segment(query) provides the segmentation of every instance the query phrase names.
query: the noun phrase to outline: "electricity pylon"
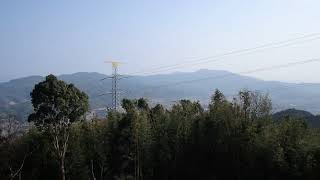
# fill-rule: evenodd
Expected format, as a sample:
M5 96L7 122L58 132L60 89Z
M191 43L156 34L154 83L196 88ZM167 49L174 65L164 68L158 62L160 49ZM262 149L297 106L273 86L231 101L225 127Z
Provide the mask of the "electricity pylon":
M105 63L111 63L112 65L112 70L113 70L112 74L109 78L113 79L112 80L112 87L111 92L108 93L112 95L112 110L117 111L119 109L120 103L120 99L121 89L120 91L118 83L122 76L118 74L118 68L120 64L124 64L123 63L116 61L105 61Z

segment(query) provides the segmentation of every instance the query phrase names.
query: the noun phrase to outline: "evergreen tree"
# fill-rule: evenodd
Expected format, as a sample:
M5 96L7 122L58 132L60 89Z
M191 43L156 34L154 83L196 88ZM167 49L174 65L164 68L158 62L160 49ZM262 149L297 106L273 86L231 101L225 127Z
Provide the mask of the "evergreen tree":
M38 129L50 136L54 151L60 166L61 176L62 180L66 180L65 173L65 161L68 148L70 127L73 122L80 120L80 119L88 109L88 96L84 93L77 89L74 85L70 84L66 84L65 82L58 80L54 75L50 75L46 77L45 81L41 82L36 85L31 93L32 103L34 108L34 112L28 118L29 122L34 122Z

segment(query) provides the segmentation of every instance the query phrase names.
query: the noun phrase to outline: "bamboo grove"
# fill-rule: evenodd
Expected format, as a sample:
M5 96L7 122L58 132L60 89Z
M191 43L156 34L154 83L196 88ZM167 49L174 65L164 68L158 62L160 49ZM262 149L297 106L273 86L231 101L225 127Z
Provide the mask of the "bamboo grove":
M203 108L200 103L187 100L181 100L168 109L160 104L151 107L145 99L130 100L125 98L122 102L123 112L110 112L105 119L82 120L70 122L67 127L68 139L64 162L64 178L61 172L61 159L56 153L60 146L53 146L54 132L45 128L39 128L36 123L31 123L30 128L22 132L10 131L1 136L0 153L0 179L53 180L59 179L78 180L158 180L197 179L201 180L244 179L264 179L268 180L285 179L320 179L320 133L318 129L309 129L303 120L287 118L276 122L272 120L272 114L271 100L265 95L245 90L241 91L231 100L227 100L221 91L216 89L207 108ZM57 138L63 139L64 134L58 133Z

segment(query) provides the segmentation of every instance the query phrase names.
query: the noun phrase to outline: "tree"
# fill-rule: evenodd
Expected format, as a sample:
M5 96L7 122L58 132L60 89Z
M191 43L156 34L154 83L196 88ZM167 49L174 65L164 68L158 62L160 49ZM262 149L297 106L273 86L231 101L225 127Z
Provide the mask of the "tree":
M44 81L37 84L31 93L32 103L35 112L31 114L28 119L29 122L33 122L42 132L50 136L54 151L57 158L59 162L61 173L61 178L65 180L65 158L68 147L69 135L70 127L73 122L80 120L80 119L88 109L88 96L84 93L79 90L72 84L68 84L62 81L57 79L54 75L48 75Z
M150 131L151 127L151 123L148 118L150 117L149 111L150 111L149 107L146 100L141 98L137 100L133 100L123 99L122 105L126 111L124 118L125 119L129 120L130 124L130 133L132 137L133 149L132 153L134 161L134 179L140 180L144 179L145 175L143 171L147 166L145 165L147 161L146 155L150 147L151 141L151 136Z
M16 143L20 140L20 136L22 136L22 129L21 122L17 121L15 117L10 115L7 115L0 119L0 156L1 160L0 167L0 178L6 177L9 179L13 179L17 177L21 178L21 173L25 163L25 159L27 158L28 154L23 152L23 156L22 157L17 155L18 153L14 154L12 158L13 152L14 152L18 149L17 144L21 145L19 144L21 143Z
M3 116L0 120L0 157L1 161L0 166L0 179L11 179L9 180L18 179L22 179L22 174L25 167L26 161L30 158L34 151L38 149L38 142L36 142L36 138L34 138L36 133L29 128L24 127L22 123L17 120L15 116L9 115Z
M93 180L103 180L109 170L108 165L108 158L112 155L108 153L110 148L108 145L108 139L109 139L107 131L107 122L99 119L95 119L90 122L82 122L80 128L80 132L78 137L81 137L81 143L80 147L75 147L83 150L86 157L86 162L90 173L89 173Z
M231 102L219 91L215 91L208 108L203 108L200 103L187 100L181 100L168 109L161 105L150 106L145 99L130 100L125 98L121 104L125 111L118 112L114 111L109 112L106 119L96 119L92 121L80 121L82 112L77 112L76 116L71 114L87 103L85 96L79 97L78 91L68 89L68 85L50 76L49 80L39 83L32 94L35 111L29 118L36 126L21 132L16 127L15 119L4 119L0 131L0 175L0 179L43 179L54 180L60 178L59 169L63 174L64 162L67 166L65 176L71 180L121 180L140 180L203 179L207 180L230 179L244 180L257 179L273 180L282 179L320 179L320 129L308 128L306 123L301 119L286 118L276 120L271 117L271 102L267 95L245 90L240 92ZM51 156L55 153L58 162Z

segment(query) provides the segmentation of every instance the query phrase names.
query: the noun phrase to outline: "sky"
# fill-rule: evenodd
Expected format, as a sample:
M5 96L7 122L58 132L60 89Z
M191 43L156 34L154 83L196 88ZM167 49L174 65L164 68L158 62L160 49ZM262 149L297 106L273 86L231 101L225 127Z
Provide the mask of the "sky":
M273 48L246 54L234 55L221 58L217 61L207 63L189 64L184 63L191 61L195 62L203 58L241 49L256 47L263 44L287 40L310 34L320 33L320 1L316 0L219 0L163 0L159 1L141 0L57 0L51 1L29 0L0 0L0 82L31 75L64 74L79 72L98 72L106 74L111 74L111 66L103 61L118 60L125 63L119 67L120 73L129 74L136 72L143 75L147 74L158 67L176 64L184 64L182 67L170 69L170 71L159 71L155 73L169 73L178 71L187 72L201 69L224 70L239 73L261 68L315 58L320 58L320 39L303 42L289 46ZM320 83L320 61L297 66L249 74L260 79L290 82L311 82Z

